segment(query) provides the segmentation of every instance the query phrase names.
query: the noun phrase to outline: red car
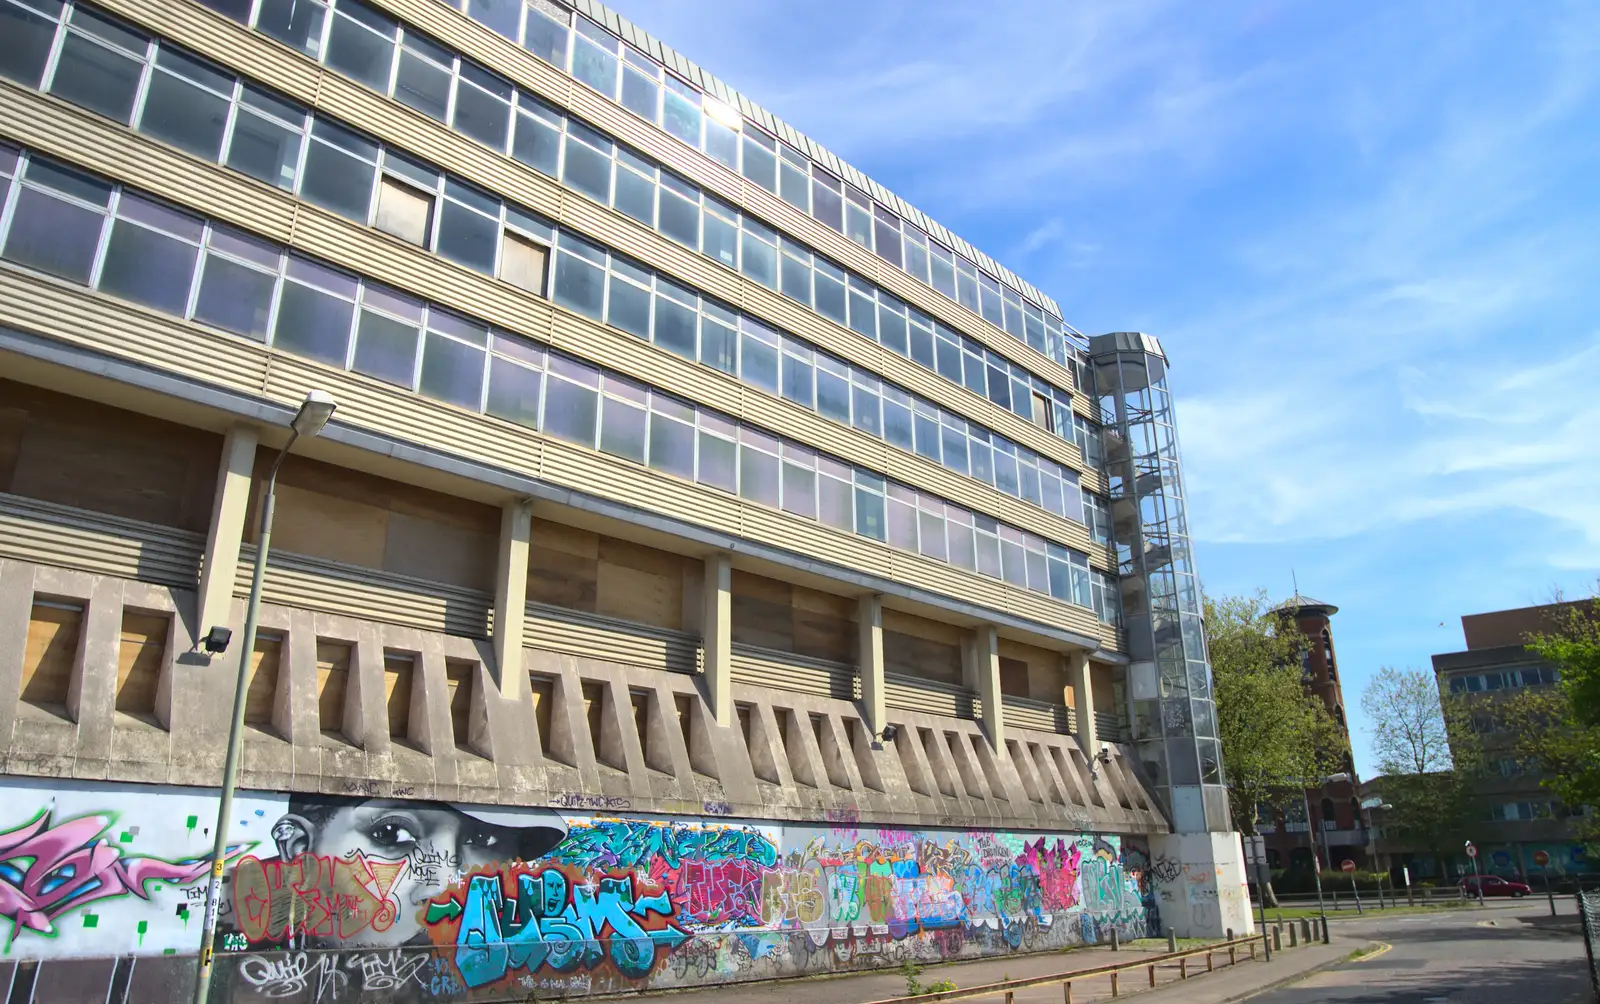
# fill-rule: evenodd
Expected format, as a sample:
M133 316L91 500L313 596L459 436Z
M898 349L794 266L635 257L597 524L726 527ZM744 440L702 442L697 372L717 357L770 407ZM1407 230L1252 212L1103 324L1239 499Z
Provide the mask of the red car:
M1527 884L1493 875L1469 876L1462 879L1460 884L1467 896L1478 896L1480 889L1483 897L1506 896L1519 898L1530 894L1531 888Z

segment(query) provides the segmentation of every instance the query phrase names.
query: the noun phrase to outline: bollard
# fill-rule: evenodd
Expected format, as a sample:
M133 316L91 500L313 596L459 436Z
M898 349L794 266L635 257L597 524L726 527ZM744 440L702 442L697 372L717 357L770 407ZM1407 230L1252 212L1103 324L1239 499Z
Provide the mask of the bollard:
M1177 951L1175 930L1169 926L1167 934L1167 949L1170 954Z
M1254 939L1252 939L1248 944L1248 948L1249 958L1253 961L1256 956Z
M1308 918L1302 918L1300 922L1301 930L1301 938L1305 943L1310 944L1313 940L1311 920Z
M1119 951L1119 937L1117 928L1113 926L1111 930L1111 951Z
M1180 958L1180 980L1187 980L1187 956Z
M1289 942L1291 948L1298 946L1298 933L1299 925L1292 921L1289 926Z
M1214 971L1214 962L1213 953L1208 951L1206 954L1207 972L1211 972Z
M1114 970L1110 973L1111 985L1111 996L1115 997L1119 996L1119 972Z
M1322 940L1324 944L1330 944L1330 934L1327 920L1324 916L1321 921L1322 933Z
M1153 964L1148 967L1148 978L1149 986L1153 989L1156 985L1156 966Z
M1072 1004L1072 989L1070 980L1063 983L1063 1004Z
M1014 991L1006 991L1004 996L1005 1004L1014 1004Z
M1237 963L1237 946L1230 944L1228 948L1229 956L1229 965L1234 967Z
M1272 934L1273 949L1276 951L1282 951L1282 927L1274 927Z
M1235 934L1233 928L1226 928L1226 936L1225 940L1230 941L1234 940Z

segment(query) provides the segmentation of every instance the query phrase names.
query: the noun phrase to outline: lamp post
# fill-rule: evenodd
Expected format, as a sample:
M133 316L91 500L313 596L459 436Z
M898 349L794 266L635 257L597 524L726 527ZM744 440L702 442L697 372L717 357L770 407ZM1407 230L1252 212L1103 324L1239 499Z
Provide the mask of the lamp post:
M1303 786L1302 797L1308 830L1308 843L1313 859L1313 872L1321 921L1325 933L1327 921L1322 886L1320 879L1320 863L1316 845L1316 837L1313 831L1308 797Z
M291 435L275 459L269 473L261 514L256 558L238 661L230 729L216 823L194 1000L196 1004L207 1004L214 959L214 944L227 849L227 833L238 772L248 681L247 669L256 639L259 609L274 514L276 478L282 463L297 439L302 436L313 437L319 434L335 410L336 402L326 391L312 390L307 395L291 422Z

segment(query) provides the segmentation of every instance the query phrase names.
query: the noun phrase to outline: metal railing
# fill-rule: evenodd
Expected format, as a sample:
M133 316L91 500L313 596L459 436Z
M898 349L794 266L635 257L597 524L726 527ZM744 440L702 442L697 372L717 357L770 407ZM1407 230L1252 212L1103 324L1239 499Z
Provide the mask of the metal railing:
M1072 1004L1072 986L1073 982L1109 976L1111 997L1121 996L1123 974L1143 971L1149 988L1158 986L1158 970L1176 964L1180 981L1190 978L1191 961L1204 956L1205 973L1215 971L1219 955L1226 954L1228 966L1238 965L1241 954L1253 961L1257 956L1257 949L1270 940L1274 951L1282 949L1282 925L1269 925L1268 929L1254 936L1222 941L1185 950L1169 952L1124 963L1116 963L1043 976L1011 980L971 987L878 1000L869 1004L922 1004L993 997L1003 998L1006 1004L1013 1004L1015 991L1043 986L1062 985L1064 1004ZM1194 975L1202 972L1195 962ZM1316 943L1314 939L1306 938L1304 944Z

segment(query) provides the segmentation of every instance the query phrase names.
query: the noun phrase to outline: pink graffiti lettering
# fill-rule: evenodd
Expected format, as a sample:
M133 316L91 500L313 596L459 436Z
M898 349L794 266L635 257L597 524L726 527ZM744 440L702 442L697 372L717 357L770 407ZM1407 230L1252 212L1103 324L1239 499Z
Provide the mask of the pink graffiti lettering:
M206 873L207 859L170 862L155 858L124 856L121 848L102 836L115 820L113 815L87 815L53 825L52 812L46 809L28 823L0 835L0 914L13 921L12 940L23 929L54 935L53 921L64 913L99 900L126 895L148 899L148 882L189 883Z

